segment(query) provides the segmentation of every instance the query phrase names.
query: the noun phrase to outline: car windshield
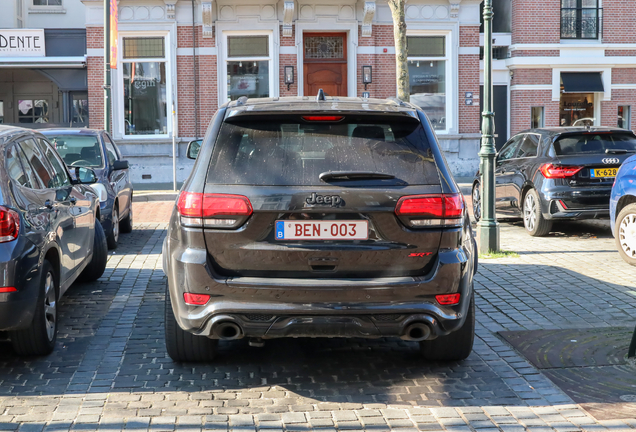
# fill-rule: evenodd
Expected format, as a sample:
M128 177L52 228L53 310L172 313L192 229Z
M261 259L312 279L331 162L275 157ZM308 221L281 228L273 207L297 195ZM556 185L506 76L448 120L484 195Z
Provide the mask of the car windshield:
M69 166L79 166L95 168L98 167L103 167L103 161L98 140L96 136L78 135L58 135L54 136L48 136L49 141L52 143L64 161Z
M636 137L629 133L582 133L580 134L570 134L562 136L554 142L554 148L556 155L583 154L593 153L604 154L606 150L613 151L619 151L636 152Z
M334 122L306 121L297 117L265 120L252 118L248 121L243 120L235 124L226 122L221 127L214 149L207 182L218 184L267 185L321 185L342 181L363 181L365 185L384 184L440 184L436 167L424 129L420 123L415 121L392 121L385 116L379 122L372 118L360 116L348 118ZM330 172L339 174L333 175L321 175Z

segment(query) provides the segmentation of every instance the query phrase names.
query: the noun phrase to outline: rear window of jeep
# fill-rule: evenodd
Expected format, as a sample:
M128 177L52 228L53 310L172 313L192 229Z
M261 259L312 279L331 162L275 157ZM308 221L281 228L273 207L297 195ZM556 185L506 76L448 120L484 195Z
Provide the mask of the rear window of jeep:
M206 183L220 184L263 185L281 186L290 185L306 186L325 185L318 176L327 172L369 172L393 175L401 184L418 185L439 184L439 176L425 131L421 123L414 121L386 121L387 117L368 117L357 116L347 119L347 115L340 121L306 121L300 116L274 120L260 117L223 122L215 144ZM369 179L367 185L382 184L379 180Z

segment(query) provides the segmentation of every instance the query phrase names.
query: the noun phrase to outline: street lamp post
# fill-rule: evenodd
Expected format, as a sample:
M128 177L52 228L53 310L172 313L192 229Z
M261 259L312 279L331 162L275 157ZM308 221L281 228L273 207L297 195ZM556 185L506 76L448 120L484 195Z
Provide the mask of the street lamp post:
M479 250L482 254L492 251L498 251L500 247L499 236L499 225L496 219L495 208L495 180L494 176L496 152L494 141L495 126L494 122L493 101L492 66L492 21L493 15L492 0L485 0L483 12L484 30L484 93L482 120L482 131L481 148L479 153L480 161L481 185L482 189L481 194L481 218L478 228Z
M110 61L110 0L104 0L104 87L104 129L110 133L111 132L110 127L111 123L110 118L111 111L110 110L111 102L110 98L111 94L111 84Z

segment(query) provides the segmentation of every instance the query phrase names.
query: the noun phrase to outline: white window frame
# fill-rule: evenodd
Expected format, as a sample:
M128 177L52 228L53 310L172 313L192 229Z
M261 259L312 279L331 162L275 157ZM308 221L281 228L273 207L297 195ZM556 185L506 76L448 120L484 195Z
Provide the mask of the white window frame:
M219 74L220 80L219 95L219 104L221 105L229 101L227 93L227 65L228 61L268 61L269 75L269 97L278 97L278 79L279 75L278 66L278 62L273 61L276 59L274 47L274 34L272 30L235 31L233 30L222 30L221 46L219 48ZM228 36L268 36L268 57L228 57Z
M45 5L35 5L33 0L27 0L29 5L28 6L28 12L31 14L54 13L66 13L66 9L64 7L64 0L61 0L60 5L52 5L48 4L50 0L46 0L47 4Z
M445 61L445 87L446 105L446 129L436 129L434 133L441 134L449 134L455 126L456 113L455 108L456 103L452 103L456 100L454 85L455 77L453 74L455 60L452 54L453 44L453 34L452 30L407 30L407 37L424 37L445 36L445 56L441 57L407 57L407 62L414 61L426 62L437 61ZM396 95L397 93L397 83L396 85Z
M128 140L143 140L164 139L172 137L172 129L171 112L173 100L173 86L172 82L173 70L173 61L171 37L171 31L145 31L141 32L135 31L120 31L118 39L118 63L116 71L116 80L111 91L111 96L113 103L113 124L116 131L116 136ZM166 74L166 107L167 133L159 134L129 135L125 134L125 103L123 95L123 62L127 63L138 62L164 62ZM123 38L145 38L148 37L164 37L164 58L156 58L123 59L123 52L124 48L123 43ZM115 91L120 93L115 95Z

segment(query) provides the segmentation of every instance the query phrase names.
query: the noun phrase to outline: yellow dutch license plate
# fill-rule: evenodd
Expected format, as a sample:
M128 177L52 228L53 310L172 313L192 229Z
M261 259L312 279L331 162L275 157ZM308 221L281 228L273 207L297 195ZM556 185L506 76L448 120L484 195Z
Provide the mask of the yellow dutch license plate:
M594 178L612 178L616 177L618 169L619 168L603 168L601 169L592 169L591 172L591 177Z

